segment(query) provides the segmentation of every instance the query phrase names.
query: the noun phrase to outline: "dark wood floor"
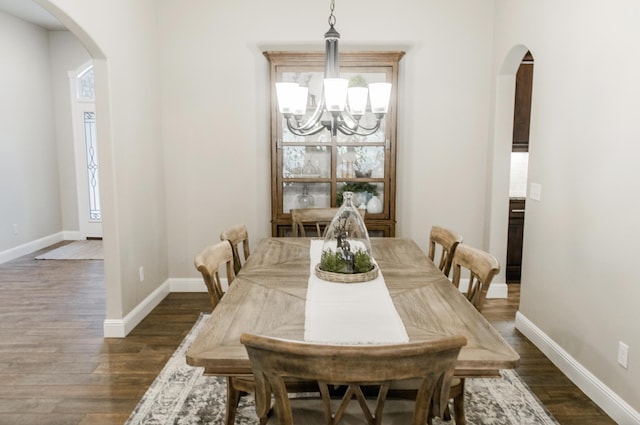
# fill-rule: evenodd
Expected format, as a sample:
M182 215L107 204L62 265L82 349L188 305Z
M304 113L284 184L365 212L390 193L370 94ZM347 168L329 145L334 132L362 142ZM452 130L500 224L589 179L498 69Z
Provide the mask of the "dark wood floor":
M172 293L125 339L106 339L102 337L105 306L102 261L67 261L33 260L41 251L0 265L0 424L41 425L84 425L123 424L146 390L202 312L211 309L206 293ZM616 424L594 404L547 360L544 355L514 328L514 317L519 303L519 285L510 285L509 298L505 300L487 300L484 313L521 356L521 364L517 371L561 424Z

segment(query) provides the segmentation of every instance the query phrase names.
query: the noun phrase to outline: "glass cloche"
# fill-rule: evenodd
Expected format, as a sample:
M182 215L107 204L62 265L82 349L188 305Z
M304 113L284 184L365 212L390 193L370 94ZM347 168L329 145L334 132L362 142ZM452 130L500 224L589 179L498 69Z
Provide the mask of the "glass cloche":
M320 279L342 282L361 282L374 279L378 273L377 267L372 259L369 236L363 219L360 213L353 204L353 192L345 192L343 196L344 202L329 225L326 234L323 245L320 263L316 267L316 274Z

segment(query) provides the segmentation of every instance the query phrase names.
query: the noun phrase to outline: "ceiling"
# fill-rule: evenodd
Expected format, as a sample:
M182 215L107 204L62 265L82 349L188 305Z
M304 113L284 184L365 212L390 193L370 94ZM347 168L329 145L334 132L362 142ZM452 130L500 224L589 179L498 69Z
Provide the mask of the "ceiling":
M0 0L0 10L23 20L42 27L48 30L66 30L67 28L53 16L36 3L31 0Z

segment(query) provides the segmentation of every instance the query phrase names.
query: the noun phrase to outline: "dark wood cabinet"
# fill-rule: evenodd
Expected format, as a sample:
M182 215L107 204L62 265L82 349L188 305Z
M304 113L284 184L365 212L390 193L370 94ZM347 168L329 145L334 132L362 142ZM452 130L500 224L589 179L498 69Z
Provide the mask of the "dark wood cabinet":
M396 131L398 64L404 53L399 51L385 52L347 52L340 55L341 77L354 81L375 82L389 82L393 85L389 110L379 130L367 136L337 134L333 138L327 130L308 136L297 136L289 131L284 118L278 109L275 92L275 83L281 81L298 83L309 88L307 116L313 113L321 94L324 66L324 52L281 52L269 51L264 53L270 63L271 87L271 140L272 236L290 236L292 224L290 210L294 208L313 207L340 207L343 192L350 191L354 193L354 203L359 207L366 204L375 196L380 200L382 208L367 209L365 223L371 236L395 237L396 214L395 209L396 187ZM372 123L367 123L367 114L360 119L366 127L373 127Z
M507 252L506 279L507 283L519 283L521 276L523 238L525 211L525 199L519 198L510 199L509 206L508 241Z
M528 51L520 65L516 75L515 98L514 110L513 141L512 150L515 152L527 152L529 143L531 105L532 95L533 71L533 58Z

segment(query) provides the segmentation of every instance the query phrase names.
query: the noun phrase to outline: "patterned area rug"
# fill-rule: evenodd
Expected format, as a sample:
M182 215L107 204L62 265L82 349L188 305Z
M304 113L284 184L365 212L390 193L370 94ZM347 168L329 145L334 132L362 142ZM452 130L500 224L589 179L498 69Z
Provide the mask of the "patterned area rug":
M80 241L75 241L57 248L35 257L38 260L104 260L102 240L82 240Z
M224 424L226 385L224 378L202 376L202 369L186 365L185 358L186 351L204 323L205 314L203 314L153 383L129 418L125 425L177 425ZM507 370L502 373L502 379L468 379L466 383L465 404L468 425L558 425L558 423L531 392L515 371ZM236 425L253 425L258 423L251 395L241 398L236 419ZM435 418L434 425L454 424L454 422L445 422Z

